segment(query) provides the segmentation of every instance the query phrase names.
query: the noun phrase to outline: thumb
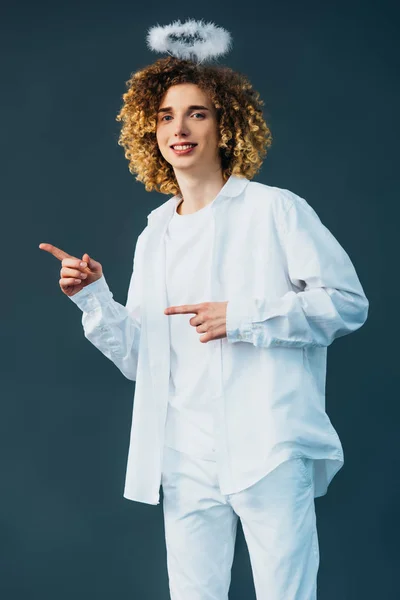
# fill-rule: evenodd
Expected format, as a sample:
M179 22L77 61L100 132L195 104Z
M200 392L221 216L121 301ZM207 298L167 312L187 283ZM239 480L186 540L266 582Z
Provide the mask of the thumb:
M85 253L82 258L83 261L87 262L88 265L90 269L94 272L100 272L101 270L101 264L92 258L86 253Z

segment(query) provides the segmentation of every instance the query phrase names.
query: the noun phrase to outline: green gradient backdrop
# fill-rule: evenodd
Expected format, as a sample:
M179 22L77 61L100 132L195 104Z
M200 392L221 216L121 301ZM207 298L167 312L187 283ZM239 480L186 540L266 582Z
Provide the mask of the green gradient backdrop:
M257 181L289 189L306 198L351 257L370 303L369 319L360 331L334 342L328 351L327 411L344 445L345 465L332 483L327 496L316 500L321 557L318 600L391 600L397 597L399 475L398 310L398 234L400 213L398 196L399 80L398 14L394 3L336 2L332 3L262 2L244 6L206 2L193 9L185 2L128 4L120 0L62 4L24 1L3 12L1 26L1 167L3 231L1 383L0 596L5 600L107 600L121 598L165 600L169 598L161 505L149 506L122 498L130 429L134 386L83 335L80 310L58 289L60 262L37 248L40 242L50 242L77 256L87 252L100 261L115 299L125 304L136 239L146 224L146 215L168 197L148 192L128 173L128 164L117 142L119 126L115 119L129 74L157 58L145 46L146 28L188 17L212 20L233 34L234 48L221 62L246 73L265 101L265 113L275 139ZM247 548L239 525L230 596L230 600L253 600L255 596Z

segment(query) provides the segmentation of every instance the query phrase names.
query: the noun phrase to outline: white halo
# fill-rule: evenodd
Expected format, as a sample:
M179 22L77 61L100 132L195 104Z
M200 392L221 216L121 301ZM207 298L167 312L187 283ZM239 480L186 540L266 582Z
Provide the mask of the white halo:
M178 58L185 59L194 59L201 62L208 58L224 54L230 49L231 43L231 34L222 27L218 27L212 23L206 23L202 20L198 21L189 18L186 22L182 23L178 20L169 25L163 26L155 26L150 28L147 35L147 46L153 51L162 53L166 52ZM187 42L188 37L194 40Z

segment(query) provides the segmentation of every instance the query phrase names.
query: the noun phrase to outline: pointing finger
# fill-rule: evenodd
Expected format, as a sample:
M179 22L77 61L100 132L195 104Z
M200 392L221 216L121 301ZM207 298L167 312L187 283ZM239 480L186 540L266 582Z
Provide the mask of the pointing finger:
M185 305L181 306L177 306L167 307L164 311L165 314L178 314L193 313L197 313L199 309L199 305Z
M75 258L57 247L47 243L40 243L39 248L51 254L61 261L65 258Z

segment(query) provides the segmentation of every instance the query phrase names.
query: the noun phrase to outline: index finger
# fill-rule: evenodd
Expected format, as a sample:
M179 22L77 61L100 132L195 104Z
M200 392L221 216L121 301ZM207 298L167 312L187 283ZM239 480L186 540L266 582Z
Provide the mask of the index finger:
M184 305L180 306L175 306L167 307L164 312L166 314L178 314L193 313L197 313L200 307L199 305Z
M59 248L53 245L46 243L40 243L39 248L48 252L57 258L61 261L65 258L75 258Z

